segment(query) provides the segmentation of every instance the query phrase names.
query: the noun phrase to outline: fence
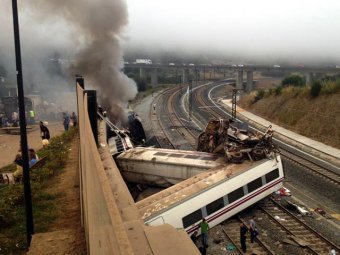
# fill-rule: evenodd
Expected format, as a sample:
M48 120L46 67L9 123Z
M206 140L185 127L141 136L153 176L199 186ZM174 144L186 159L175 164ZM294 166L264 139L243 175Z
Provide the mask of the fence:
M100 123L99 142L99 149L97 146L92 131L88 113L87 93L77 84L78 113L79 117L80 149L80 188L82 215L82 219L85 232L88 253L97 255L104 254L114 254L121 255L138 254L150 254L165 255L169 254L184 255L190 254L195 255L200 253L185 231L181 230L177 230L170 225L166 224L155 227L145 226L138 210L120 173L109 152L106 142L106 138L104 133L105 125L103 121Z
M125 228L113 196L109 182L105 173L104 169L92 132L87 110L87 93L78 85L77 87L78 107L80 142L80 167L82 216L86 239L88 252L90 254L133 254L132 248L125 230Z

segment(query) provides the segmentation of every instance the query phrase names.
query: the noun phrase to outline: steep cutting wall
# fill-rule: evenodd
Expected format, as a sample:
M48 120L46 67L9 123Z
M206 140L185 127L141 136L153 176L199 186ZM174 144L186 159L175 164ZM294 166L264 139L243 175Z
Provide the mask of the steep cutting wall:
M252 104L256 95L252 94L241 99L238 103L241 107L274 123L293 131L321 142L340 149L340 93L329 95L321 95L315 98L311 98L308 93L298 93L291 89L292 90L285 91L280 95L268 95Z

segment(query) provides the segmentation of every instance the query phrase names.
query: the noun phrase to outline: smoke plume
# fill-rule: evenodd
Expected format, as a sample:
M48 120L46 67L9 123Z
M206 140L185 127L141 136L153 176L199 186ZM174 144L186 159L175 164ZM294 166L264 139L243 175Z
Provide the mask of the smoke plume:
M26 53L23 58L33 59L31 68L22 64L26 69L26 79L30 79L29 83L37 84L42 82L46 85L54 77L64 77L69 83L72 78L74 83L74 75L79 74L85 78L85 89L96 89L99 96L98 102L108 110L109 115L115 120L122 119L125 114L126 103L136 95L137 88L134 82L124 75L121 70L123 66L121 46L121 42L124 29L128 22L127 7L124 0L49 0L33 0L29 2L21 3L19 15L22 35L24 33L22 43ZM43 60L58 61L60 68L54 68L51 72L55 75L37 75L42 72L34 72L38 69L45 70L46 64ZM40 37L28 36L25 30L39 32ZM32 29L25 25L28 20ZM49 87L49 91L56 88ZM62 81L56 87L61 86Z

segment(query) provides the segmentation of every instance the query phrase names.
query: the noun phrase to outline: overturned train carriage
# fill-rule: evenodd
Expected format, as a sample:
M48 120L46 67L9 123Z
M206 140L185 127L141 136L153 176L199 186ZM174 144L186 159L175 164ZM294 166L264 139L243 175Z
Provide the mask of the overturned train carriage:
M282 187L282 182L284 177L282 165L280 156L278 154L275 158L256 161L248 161L242 164L229 164L220 168L197 175L156 194L144 199L136 204L146 224L154 226L167 223L177 228L183 228L190 234L199 229L199 224L204 216L211 227L215 226L253 204L271 194Z

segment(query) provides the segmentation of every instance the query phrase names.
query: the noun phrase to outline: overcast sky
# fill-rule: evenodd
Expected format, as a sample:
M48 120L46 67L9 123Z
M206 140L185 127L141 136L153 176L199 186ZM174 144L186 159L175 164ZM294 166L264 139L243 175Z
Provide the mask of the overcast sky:
M232 56L236 55L246 58L267 58L281 60L312 61L323 60L340 63L340 0L245 0L241 1L217 0L204 1L200 0L127 0L129 15L129 24L126 30L127 41L123 44L126 50L133 48L153 50L168 51L183 49L189 52L197 52L202 54L209 52L221 55Z

